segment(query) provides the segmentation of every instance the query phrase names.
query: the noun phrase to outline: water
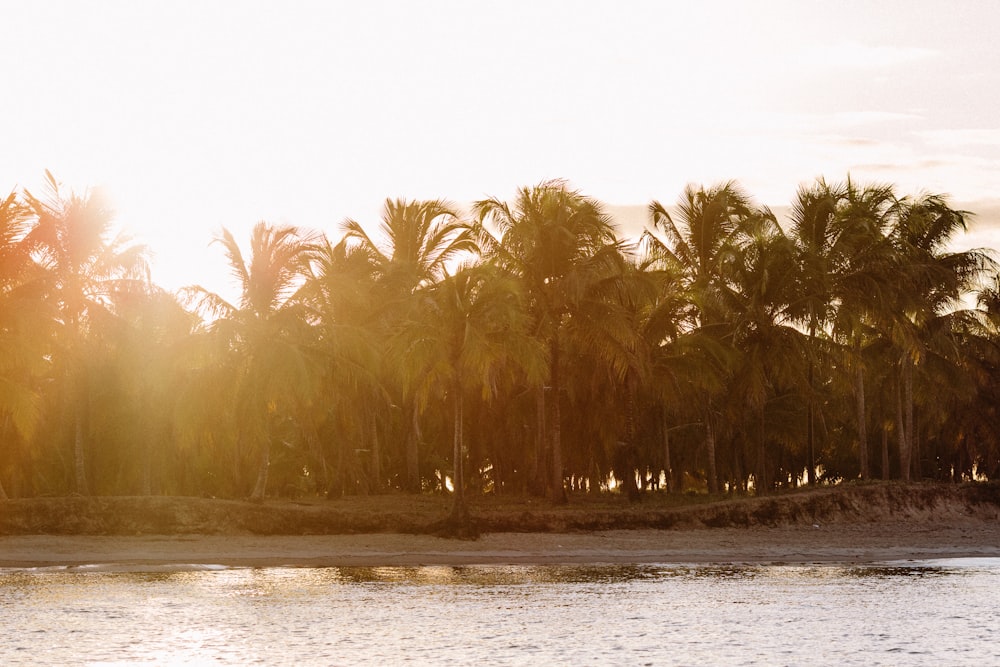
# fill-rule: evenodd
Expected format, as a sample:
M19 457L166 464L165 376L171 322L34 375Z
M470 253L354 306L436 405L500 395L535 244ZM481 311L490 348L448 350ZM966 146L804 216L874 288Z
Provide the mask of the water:
M655 566L498 566L350 568L294 568L146 567L141 571L100 567L0 570L0 664L268 664L457 664L774 665L1000 665L1000 559L961 559L867 565Z

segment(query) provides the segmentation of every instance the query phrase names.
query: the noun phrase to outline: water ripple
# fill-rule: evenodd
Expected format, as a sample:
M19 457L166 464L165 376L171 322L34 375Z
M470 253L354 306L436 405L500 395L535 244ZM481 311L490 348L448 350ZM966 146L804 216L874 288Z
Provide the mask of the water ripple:
M1000 588L1000 558L868 565L638 566L495 566L354 568L226 568L215 566L34 568L0 570L0 664L397 664L485 663L501 665L547 664L834 665L977 665L1000 660L1000 652L991 642L1000 632L994 592Z

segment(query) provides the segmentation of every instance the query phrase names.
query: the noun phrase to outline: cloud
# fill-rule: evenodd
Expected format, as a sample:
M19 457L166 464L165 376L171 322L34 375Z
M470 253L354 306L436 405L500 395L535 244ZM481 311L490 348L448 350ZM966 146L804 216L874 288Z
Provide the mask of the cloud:
M995 147L1000 145L1000 128L983 128L979 129L945 129L921 131L915 134L930 145L940 147L964 147L987 146Z
M853 137L835 137L831 139L831 143L842 146L852 147L878 147L882 142L872 139Z
M819 113L776 111L743 111L728 124L727 132L731 134L767 132L775 132L800 138L807 135L810 139L828 139L839 144L859 146L872 139L854 136L844 136L844 133L862 128L877 128L895 124L916 123L926 120L923 116L913 113L864 109Z
M975 248L988 248L995 249L1000 248L1000 199L981 199L981 200L954 202L954 207L961 210L971 212L971 216L968 220L968 230L956 237L951 245L954 250L965 250Z
M859 110L817 115L817 119L823 120L832 125L842 127L855 127L868 125L921 120L921 116L916 114L886 111L864 110Z
M933 169L955 166L956 162L944 160L935 160L924 160L916 162L877 163L857 164L854 169L865 171L885 171L894 172Z
M941 53L937 50L920 47L907 47L884 45L869 45L856 42L843 42L838 44L812 47L804 50L797 58L799 69L884 69L924 61L938 57Z

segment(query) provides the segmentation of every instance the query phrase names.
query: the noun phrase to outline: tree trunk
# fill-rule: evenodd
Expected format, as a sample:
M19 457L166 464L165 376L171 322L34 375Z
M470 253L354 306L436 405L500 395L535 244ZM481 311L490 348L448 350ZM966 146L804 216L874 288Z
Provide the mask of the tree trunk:
M79 413L79 408L75 420L74 447L74 466L76 490L78 494L86 496L89 492L86 473L84 444L85 444L83 418Z
M328 498L331 485L331 478L330 467L325 453L320 447L319 443L317 443L317 458L320 464L320 469L319 473L320 477L316 484L316 488L317 492L321 492Z
M814 427L814 407L811 397L808 404L807 413L807 485L814 485L816 472L814 449L815 428Z
M453 428L453 504L451 514L451 520L459 525L466 523L469 517L465 496L464 463L464 435L463 431L464 411L464 403L461 390L455 390L453 400L454 421Z
M330 483L327 493L327 497L341 498L346 495L348 486L347 469L347 458L345 455L345 446L343 440L338 440L334 442L334 471L330 477Z
M411 493L419 493L421 489L421 482L419 466L419 443L422 438L419 422L418 412L415 403L407 404L405 416L409 416L410 427L407 431L406 446L406 457L407 491Z
M914 412L913 389L913 362L909 359L904 360L904 416L906 425L907 451L908 464L904 479L908 481L913 477L914 470L916 469L915 444Z
M10 414L8 413L3 416L3 423L0 427L0 442L6 439L6 437L12 430L12 420ZM0 501L8 500L9 498L1 481L0 484ZM15 478L12 484L13 491L16 495L17 490L16 473L19 466L15 466L13 478Z
M709 414L705 420L706 435L705 439L708 469L708 481L707 479L709 493L713 494L717 493L719 489L716 465L716 450L715 433L711 414Z
M765 436L765 414L763 405L759 408L758 421L758 438L757 473L755 483L755 488L757 495L766 495L770 489L767 471L766 449Z
M904 390L903 383L903 378L897 376L896 389L896 413L895 417L899 452L900 472L900 478L904 481L909 481L910 477L910 461L909 442L904 421L903 412ZM899 375L903 374L902 368Z
M544 496L547 485L548 456L547 451L548 447L547 408L545 393L545 387L539 387L536 396L536 415L537 421L536 426L534 451L529 463L528 490L532 495Z
M881 454L882 464L882 480L890 480L890 462L888 438L888 431L883 424L882 433L882 450Z
M330 471L328 461L313 420L307 418L303 420L304 439L306 439L308 450L319 464L318 469L315 471L316 479L314 487L317 492L322 492L327 496L330 488Z
M816 467L815 456L815 445L814 386L814 365L813 352L815 340L816 326L815 317L811 317L809 333L810 342L807 375L808 383L807 424L807 483L811 486L815 484Z
M634 380L628 375L625 381L625 397L626 435L624 443L619 443L621 447L619 465L620 480L624 487L628 498L630 502L638 502L640 498L640 490L636 483L636 473L637 465L635 453L635 418L636 406Z
M550 501L560 504L567 502L567 498L563 481L563 470L561 440L561 421L560 378L559 342L557 336L553 336L550 342L551 356L550 361L551 365L550 374L551 379L552 395L551 454L551 476Z
M672 462L668 420L665 406L661 406L661 425L663 441L664 469L665 480L668 493L676 493L678 490L673 471Z
M249 499L253 501L259 501L263 500L266 490L268 478L270 459L270 444L269 439L264 438L262 444L262 449L260 463L258 468L258 472L254 488Z
M141 489L140 493L144 496L152 496L151 471L151 457L150 446L147 439L143 446L142 471Z
M141 463L142 468L141 473L141 495L148 496L152 495L152 442L154 435L153 430L148 427L148 424L143 424L141 431L144 435L141 447L141 454L142 458ZM149 412L147 408L146 412Z
M381 477L381 462L380 441L378 433L378 421L373 410L371 414L372 463L371 464L372 477L371 488L376 495L382 491Z
M869 464L867 433L867 426L863 369L860 356L860 342L855 342L855 362L854 375L858 444L860 475L862 479L869 479L871 475Z

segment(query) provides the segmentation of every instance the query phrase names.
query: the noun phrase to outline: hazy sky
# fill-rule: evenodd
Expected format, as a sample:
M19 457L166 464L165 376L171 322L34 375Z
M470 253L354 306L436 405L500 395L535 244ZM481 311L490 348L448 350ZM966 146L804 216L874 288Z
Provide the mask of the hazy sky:
M893 181L906 193L921 189L952 194L954 200L980 213L978 243L1000 207L1000 50L1000 2L863 1L707 2L304 2L57 2L2 2L3 139L0 190L40 187L45 168L78 192L95 185L106 189L118 210L118 222L154 250L154 280L171 289L197 281L224 291L228 280L220 247L207 244L224 225L243 243L258 219L322 230L334 237L345 216L374 227L385 197L446 198L463 203L491 195L509 199L517 187L556 177L611 205L674 203L685 184L737 179L764 204L787 205L799 184L816 178Z

